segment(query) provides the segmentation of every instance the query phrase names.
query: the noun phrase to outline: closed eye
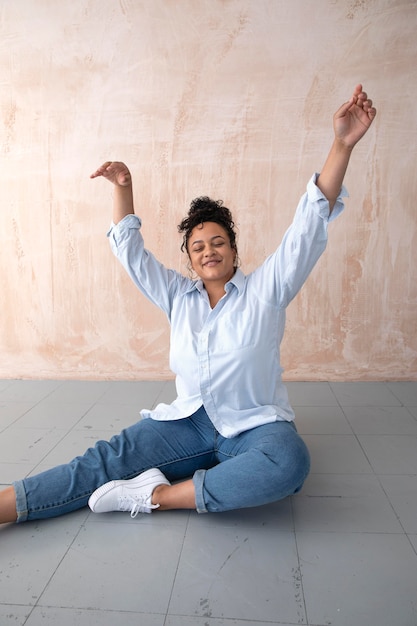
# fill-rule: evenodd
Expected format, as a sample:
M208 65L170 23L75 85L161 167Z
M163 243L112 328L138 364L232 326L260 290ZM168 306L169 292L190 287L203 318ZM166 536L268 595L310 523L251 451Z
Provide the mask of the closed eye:
M224 246L226 242L222 236L221 235L217 235L212 238L208 244L212 246L213 247L219 247ZM204 243L199 241L195 241L191 246L191 252L195 252L196 253L201 252L203 251L205 247Z

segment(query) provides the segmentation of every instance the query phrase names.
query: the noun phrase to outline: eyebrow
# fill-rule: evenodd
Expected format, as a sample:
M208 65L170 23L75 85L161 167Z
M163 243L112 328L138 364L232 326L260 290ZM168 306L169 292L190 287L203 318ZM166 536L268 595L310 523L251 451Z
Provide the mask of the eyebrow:
M222 240L226 240L224 239L226 238L221 235L215 235L209 239L212 241L217 238L221 238ZM192 246L196 244L204 243L203 240L199 239L201 240L196 240L191 243Z

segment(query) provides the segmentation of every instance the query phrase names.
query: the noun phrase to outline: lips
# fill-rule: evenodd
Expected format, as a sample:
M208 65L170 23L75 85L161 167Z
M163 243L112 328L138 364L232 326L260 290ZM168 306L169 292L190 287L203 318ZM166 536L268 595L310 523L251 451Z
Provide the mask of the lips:
M204 267L214 267L221 262L218 260L212 260L203 264Z

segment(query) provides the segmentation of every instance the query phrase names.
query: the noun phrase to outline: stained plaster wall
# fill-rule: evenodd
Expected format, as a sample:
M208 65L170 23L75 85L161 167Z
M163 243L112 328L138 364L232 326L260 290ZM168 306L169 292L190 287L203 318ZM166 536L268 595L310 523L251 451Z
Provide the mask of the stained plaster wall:
M87 379L155 379L170 377L168 358L169 327L165 317L137 292L110 252L105 235L111 216L111 186L103 180L90 181L89 174L105 159L125 160L133 172L136 209L143 219L146 244L166 265L187 272L176 227L194 197L204 194L223 199L234 213L239 230L239 249L243 270L250 271L274 250L291 220L297 201L312 173L321 168L332 138L331 117L336 108L349 97L355 84L362 81L379 110L374 126L355 152L345 181L351 195L344 215L330 226L329 247L298 297L290 304L282 355L286 380L417 380L416 194L417 2L407 0L80 0L0 0L0 153L1 157L0 266L1 274L0 377Z

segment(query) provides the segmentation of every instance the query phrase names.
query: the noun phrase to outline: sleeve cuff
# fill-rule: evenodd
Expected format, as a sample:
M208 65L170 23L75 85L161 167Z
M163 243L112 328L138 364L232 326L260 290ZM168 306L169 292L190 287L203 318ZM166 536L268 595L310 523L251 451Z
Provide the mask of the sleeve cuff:
M315 173L311 178L307 185L307 191L308 197L314 208L321 218L331 222L338 217L344 208L344 203L343 198L349 196L348 191L343 184L337 198L331 214L329 216L329 202L322 192L316 184L319 174Z
M142 222L138 216L133 214L129 214L124 217L121 221L116 224L112 221L109 229L107 233L107 237L111 238L117 243L119 243L128 237L129 230L134 229L138 230L141 228Z

